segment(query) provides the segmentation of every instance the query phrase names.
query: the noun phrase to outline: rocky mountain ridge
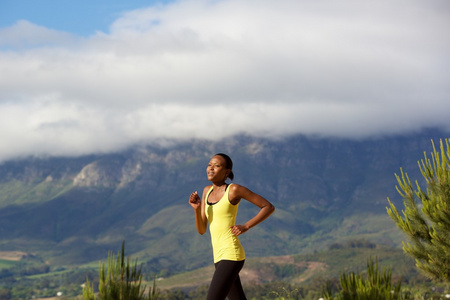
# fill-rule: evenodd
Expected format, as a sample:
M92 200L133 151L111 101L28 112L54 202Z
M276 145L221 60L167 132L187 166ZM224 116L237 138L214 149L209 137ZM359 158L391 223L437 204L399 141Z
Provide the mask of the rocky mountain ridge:
M138 146L123 152L74 158L33 158L0 163L0 251L35 251L47 257L53 264L79 264L102 258L108 250L117 249L122 240L127 240L128 250L142 258L151 268L192 269L209 263L210 248L208 239L195 233L192 211L186 200L191 191L200 190L206 184L205 167L211 155L218 152L228 152L234 161L235 181L265 196L278 207L276 213L242 239L248 254L254 256L283 255L318 249L336 241L356 238L373 239L377 242L396 245L399 234L385 213L386 197L396 198L394 174L402 167L414 178L419 178L417 164L425 152L431 152L431 139L436 141L448 137L447 133L435 130L428 130L414 134L357 140L307 137L300 135L274 140L245 136L236 136L218 142L196 141L175 144L170 147ZM255 214L255 207L242 202L238 222Z

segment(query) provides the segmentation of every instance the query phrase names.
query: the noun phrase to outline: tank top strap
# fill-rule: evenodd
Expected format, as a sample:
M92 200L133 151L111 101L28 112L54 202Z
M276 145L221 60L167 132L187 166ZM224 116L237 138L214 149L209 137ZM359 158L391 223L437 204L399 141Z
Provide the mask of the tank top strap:
M206 198L205 198L208 205L213 205L219 202L219 201L214 203L209 202L208 197L209 199L209 195L212 193L213 189L213 186L211 186L206 195ZM233 184L231 183L229 184L227 184L225 190L224 194L220 200L221 201L222 199L226 197L227 200L229 200L228 193L229 195L229 190L228 188Z

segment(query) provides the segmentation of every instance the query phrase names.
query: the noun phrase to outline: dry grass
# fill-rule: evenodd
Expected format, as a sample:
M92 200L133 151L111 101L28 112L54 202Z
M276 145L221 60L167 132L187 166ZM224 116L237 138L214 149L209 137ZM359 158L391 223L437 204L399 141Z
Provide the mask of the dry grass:
M0 251L0 259L12 261L19 261L22 259L27 257L28 255L27 253L19 251Z
M262 284L268 281L279 279L275 275L270 267L266 268L260 266L267 265L271 266L276 265L280 266L287 265L295 265L305 270L290 280L293 282L298 283L306 281L328 268L327 264L323 262L313 261L295 261L293 256L289 255L283 256L276 256L260 258L251 258L241 271L240 274L241 280L243 284ZM159 279L157 283L158 288L163 289L195 287L201 285L208 285L211 279L214 271L213 265L186 273L179 274L166 278ZM256 261L256 264L252 263ZM148 285L151 283L145 283Z

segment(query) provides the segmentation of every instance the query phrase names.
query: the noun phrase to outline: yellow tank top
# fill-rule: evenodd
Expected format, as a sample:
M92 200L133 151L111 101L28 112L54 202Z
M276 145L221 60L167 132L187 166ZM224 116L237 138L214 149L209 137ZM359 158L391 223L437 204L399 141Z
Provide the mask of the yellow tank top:
M236 205L231 204L228 197L230 184L226 189L224 194L220 200L213 204L205 203L205 213L208 220L211 235L211 239L213 251L214 263L224 260L240 261L245 259L245 252L237 236L231 233L231 226L235 225L236 217L238 209L238 204ZM213 189L211 186L206 196L206 202Z

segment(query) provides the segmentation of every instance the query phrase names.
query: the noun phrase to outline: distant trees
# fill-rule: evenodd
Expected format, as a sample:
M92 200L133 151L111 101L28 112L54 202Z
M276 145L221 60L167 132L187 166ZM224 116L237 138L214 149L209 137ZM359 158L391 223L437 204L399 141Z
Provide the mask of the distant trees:
M337 243L333 243L329 245L329 250L339 249L350 248L367 248L372 249L376 248L376 244L373 243L366 240L349 240L351 241L347 241L345 244Z
M11 299L11 294L9 290L7 289L0 288L0 300L7 300Z
M400 215L394 204L388 199L390 207L387 208L387 212L397 225L409 237L409 242L403 242L403 251L417 260L415 265L428 276L433 279L450 283L450 155L449 139L440 142L440 154L432 141L433 151L430 159L425 152L424 159L418 162L419 168L426 183L426 190L422 189L417 180L412 184L408 174L401 169L401 175L395 175L398 183L397 190L403 199L404 209Z

